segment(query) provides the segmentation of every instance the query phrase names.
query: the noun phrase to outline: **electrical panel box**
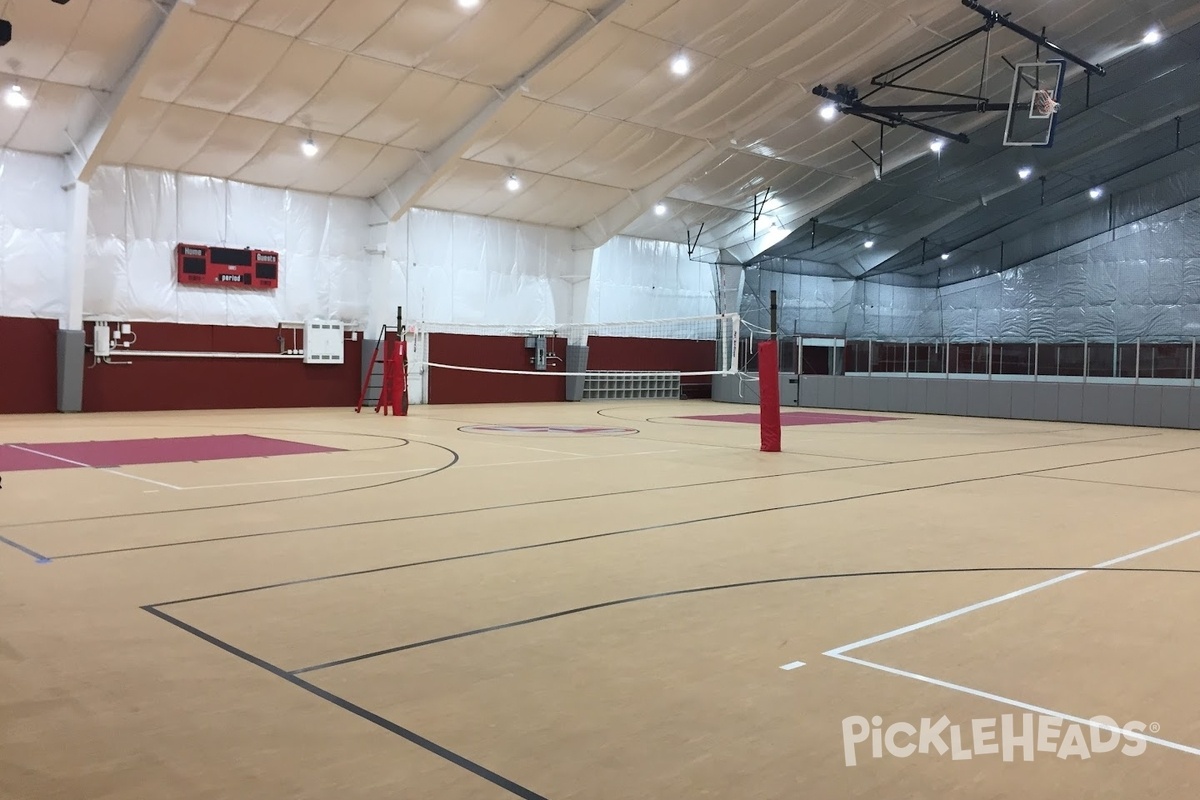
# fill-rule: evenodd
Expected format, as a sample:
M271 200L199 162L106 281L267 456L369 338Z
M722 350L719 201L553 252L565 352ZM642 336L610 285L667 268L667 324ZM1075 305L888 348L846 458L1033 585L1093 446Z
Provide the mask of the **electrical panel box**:
M304 336L304 363L313 364L344 364L344 325L341 321L310 320L305 323Z

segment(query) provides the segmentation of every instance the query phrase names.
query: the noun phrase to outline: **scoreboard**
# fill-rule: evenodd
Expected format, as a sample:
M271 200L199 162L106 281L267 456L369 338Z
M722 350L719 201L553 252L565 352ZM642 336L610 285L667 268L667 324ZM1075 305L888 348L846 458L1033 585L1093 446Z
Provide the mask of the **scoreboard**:
M263 289L277 289L280 263L278 253L271 251L214 247L181 243L177 247L176 254L178 283L186 285L226 286L232 288Z

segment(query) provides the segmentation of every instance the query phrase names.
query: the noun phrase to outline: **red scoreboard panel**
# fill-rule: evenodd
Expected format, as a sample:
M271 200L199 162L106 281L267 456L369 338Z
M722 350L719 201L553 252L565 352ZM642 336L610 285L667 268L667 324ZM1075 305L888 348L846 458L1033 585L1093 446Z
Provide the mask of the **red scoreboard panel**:
M193 285L225 286L233 288L274 289L278 287L279 257L277 252L182 244L177 245L177 279L180 284Z

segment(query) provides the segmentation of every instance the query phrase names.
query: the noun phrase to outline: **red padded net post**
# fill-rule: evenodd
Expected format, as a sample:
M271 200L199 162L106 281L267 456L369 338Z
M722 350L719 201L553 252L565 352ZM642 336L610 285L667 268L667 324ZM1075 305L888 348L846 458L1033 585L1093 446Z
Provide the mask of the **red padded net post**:
M778 343L774 340L768 340L759 346L758 354L760 401L760 417L761 451L766 452L781 452L781 417L778 364Z

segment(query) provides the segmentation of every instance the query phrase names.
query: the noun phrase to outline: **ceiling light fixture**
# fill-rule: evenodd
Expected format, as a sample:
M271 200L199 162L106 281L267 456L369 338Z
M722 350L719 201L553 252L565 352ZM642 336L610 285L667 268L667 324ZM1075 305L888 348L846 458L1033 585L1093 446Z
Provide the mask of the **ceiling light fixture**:
M1032 168L1028 167L1023 167L1018 170L1018 175L1021 180L1028 180L1032 176L1033 172Z
M863 246L867 249L872 249L875 245L874 239L865 241Z
M942 253L940 257L942 261L946 261L950 259L950 254L948 253Z
M1143 36L1142 43L1145 45L1155 45L1162 41L1163 35L1158 29L1151 29Z
M930 150L939 154L944 150L946 143L945 139L934 139L930 144Z
M28 96L24 94L22 87L18 84L14 82L5 94L5 101L8 106L13 108L20 109L26 108L31 104Z
M510 174L506 181L506 188L511 192L516 192L520 190L521 186L521 180L514 174Z
M1097 200L1101 198L1104 193L1102 188L1097 187L1089 190L1089 197L1093 200Z
M666 215L668 209L666 205L662 203L657 203L654 208L654 213L658 216L662 216Z
M315 142L312 136L310 136L301 144L301 150L304 155L309 158L313 158L320 152L320 148Z
M672 73L678 76L685 76L690 72L691 66L690 61L686 55L681 54L673 58L670 64L670 68Z
M835 105L831 104L827 104L820 109L820 114L821 118L827 121L831 121L836 117L837 109Z

